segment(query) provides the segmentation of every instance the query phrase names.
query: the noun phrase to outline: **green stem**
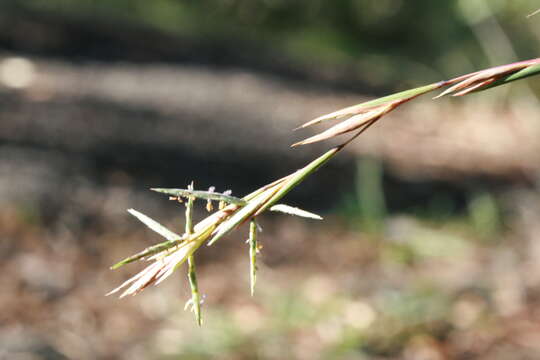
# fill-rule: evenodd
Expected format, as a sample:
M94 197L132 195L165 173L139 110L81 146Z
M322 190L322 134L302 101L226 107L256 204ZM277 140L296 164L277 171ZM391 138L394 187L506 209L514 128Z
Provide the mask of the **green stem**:
M256 276L257 268L256 259L258 247L257 232L257 226L256 221L252 219L250 223L249 236L249 241L250 271L250 275L251 295L253 296L255 288L256 280Z
M200 294L198 289L198 285L196 275L196 270L195 263L193 255L188 257L188 277L191 289L191 293L192 295L191 299L192 305L198 325L201 326L202 324L202 319L200 303Z
M362 106L368 107L380 105L395 100L399 100L403 99L412 98L419 96L442 87L446 85L446 81L439 81L441 82L434 83L427 85L411 89L396 93L383 97L379 98L363 103L362 102Z
M299 184L307 177L314 172L328 161L340 151L343 147L342 145L333 148L328 151L324 154L293 174L268 201L265 202L263 206L258 209L254 216L256 216L265 211L273 205L278 201L290 191Z
M198 285L196 275L196 269L194 256L190 255L187 260L188 262L188 277L190 285L191 291L191 299L192 305L198 325L201 326L202 324L202 320L200 304L200 294L198 289ZM193 234L193 206L195 198L190 196L186 203L186 207L185 218L186 216L185 231L188 236L189 235ZM193 182L188 187L189 190L193 191Z
M193 215L193 211L194 197L190 196L187 201L186 204L185 218L186 218L185 226L185 230L186 234L190 235L194 232L193 225L193 221L192 219ZM193 183L191 183L188 187L189 190L193 190Z

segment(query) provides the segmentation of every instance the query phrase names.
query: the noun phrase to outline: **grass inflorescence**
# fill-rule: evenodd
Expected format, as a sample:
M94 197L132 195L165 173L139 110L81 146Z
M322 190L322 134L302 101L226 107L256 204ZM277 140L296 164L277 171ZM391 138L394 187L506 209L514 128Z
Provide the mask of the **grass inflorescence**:
M149 217L133 209L127 210L134 216L166 240L148 248L121 261L110 268L115 269L135 261L147 261L151 264L108 294L121 292L120 297L136 294L151 285L157 285L168 277L186 261L188 265L188 279L191 289L191 297L186 304L186 308L191 306L198 324L202 325L201 305L202 299L197 281L194 255L198 248L204 244L211 245L244 223L249 222L250 291L253 295L256 281L258 244L256 218L268 210L314 219L321 220L320 216L292 206L277 203L281 198L336 155L358 136L382 118L400 106L420 96L443 88L447 88L437 98L448 95L461 96L495 87L536 75L540 74L540 58L536 58L483 70L451 79L404 91L349 107L321 116L306 123L298 128L304 128L332 120L343 119L343 121L318 134L291 145L298 146L318 142L349 133L353 134L347 141L331 149L299 170L260 188L241 198L232 196L230 191L219 193L212 188L207 191L195 190L192 183L186 189L176 188L151 188L152 191L168 195L170 199L185 203L185 229L183 234L177 234ZM206 201L206 209L211 212L214 210L213 201L220 203L217 210L197 223L193 224L193 206L197 200Z

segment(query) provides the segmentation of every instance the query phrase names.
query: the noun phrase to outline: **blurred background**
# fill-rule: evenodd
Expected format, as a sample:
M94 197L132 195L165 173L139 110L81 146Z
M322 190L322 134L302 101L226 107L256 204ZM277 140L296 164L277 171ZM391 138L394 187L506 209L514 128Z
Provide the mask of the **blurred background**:
M256 295L250 298L246 231L238 231L215 246L197 252L199 285L206 298L203 308L205 323L201 329L183 308L190 295L184 268L157 288L151 288L136 297L121 300L103 295L142 268L140 263L110 272L109 265L160 240L124 210L135 208L173 228L183 228L183 207L147 190L151 187L185 187L192 179L199 190L213 186L240 196L304 165L330 147L330 142L292 149L288 145L320 130L290 131L311 118L371 98L509 62L537 57L540 49L540 16L526 17L540 6L535 0L458 0L454 1L354 0L152 0L3 0L0 6L0 359L466 359L540 359L540 85L536 78L463 98L421 99L386 117L337 158L288 195L287 203L325 216L321 223L274 214L262 216L262 250ZM202 203L196 218L205 216Z

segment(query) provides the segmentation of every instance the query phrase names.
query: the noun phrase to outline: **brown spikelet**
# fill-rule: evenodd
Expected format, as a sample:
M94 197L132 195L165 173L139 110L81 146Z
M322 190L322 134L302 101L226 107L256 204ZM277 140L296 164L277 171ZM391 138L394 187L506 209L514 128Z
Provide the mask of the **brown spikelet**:
M408 101L408 99L400 99L379 105L361 109L361 110L357 107L352 107L329 114L328 116L339 113L339 117L342 117L358 113L358 115L353 116L346 120L333 126L326 130L318 134L296 143L291 146L294 147L313 143L325 140L347 133L354 131L368 125L372 124L404 102ZM320 122L316 120L325 118L321 117L304 124L304 127Z
M531 60L523 61L491 68L465 75L448 81L448 83L456 83L434 98L435 99L451 94L453 96L462 96L488 87L498 80L499 80L509 75L539 63L539 59L533 59Z

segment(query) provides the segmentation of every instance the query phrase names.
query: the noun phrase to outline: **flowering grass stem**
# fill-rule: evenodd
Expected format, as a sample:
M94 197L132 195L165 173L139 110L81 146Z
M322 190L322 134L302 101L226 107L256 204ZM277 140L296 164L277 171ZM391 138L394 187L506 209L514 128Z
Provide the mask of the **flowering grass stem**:
M247 221L251 222L249 228L250 288L253 296L257 274L257 258L258 247L256 217L269 210L315 219L323 219L319 216L291 206L275 203L331 159L355 139L383 117L400 106L422 95L444 87L448 87L437 98L447 95L460 96L484 90L528 77L540 74L540 58L536 58L483 70L451 79L408 90L345 108L319 117L304 124L299 128L304 128L329 120L343 118L347 119L314 136L292 145L299 146L329 139L343 134L352 133L351 137L340 145L332 148L302 168L288 175L262 187L241 198L231 196L229 191L222 193L215 192L213 187L207 191L195 191L192 183L185 189L152 188L151 190L171 196L175 200L187 199L185 215L185 233L181 236L170 230L144 214L132 209L128 211L152 230L165 237L166 241L154 245L113 265L112 270L137 260L150 261L150 265L112 291L108 295L124 289L120 297L136 294L152 284L157 285L169 276L182 264L187 261L188 265L188 278L191 289L191 298L185 306L191 305L198 324L202 324L201 307L201 298L197 282L194 254L202 244L211 245ZM207 210L212 211L212 201L219 201L219 209L196 224L193 224L193 206L196 199L207 200Z

